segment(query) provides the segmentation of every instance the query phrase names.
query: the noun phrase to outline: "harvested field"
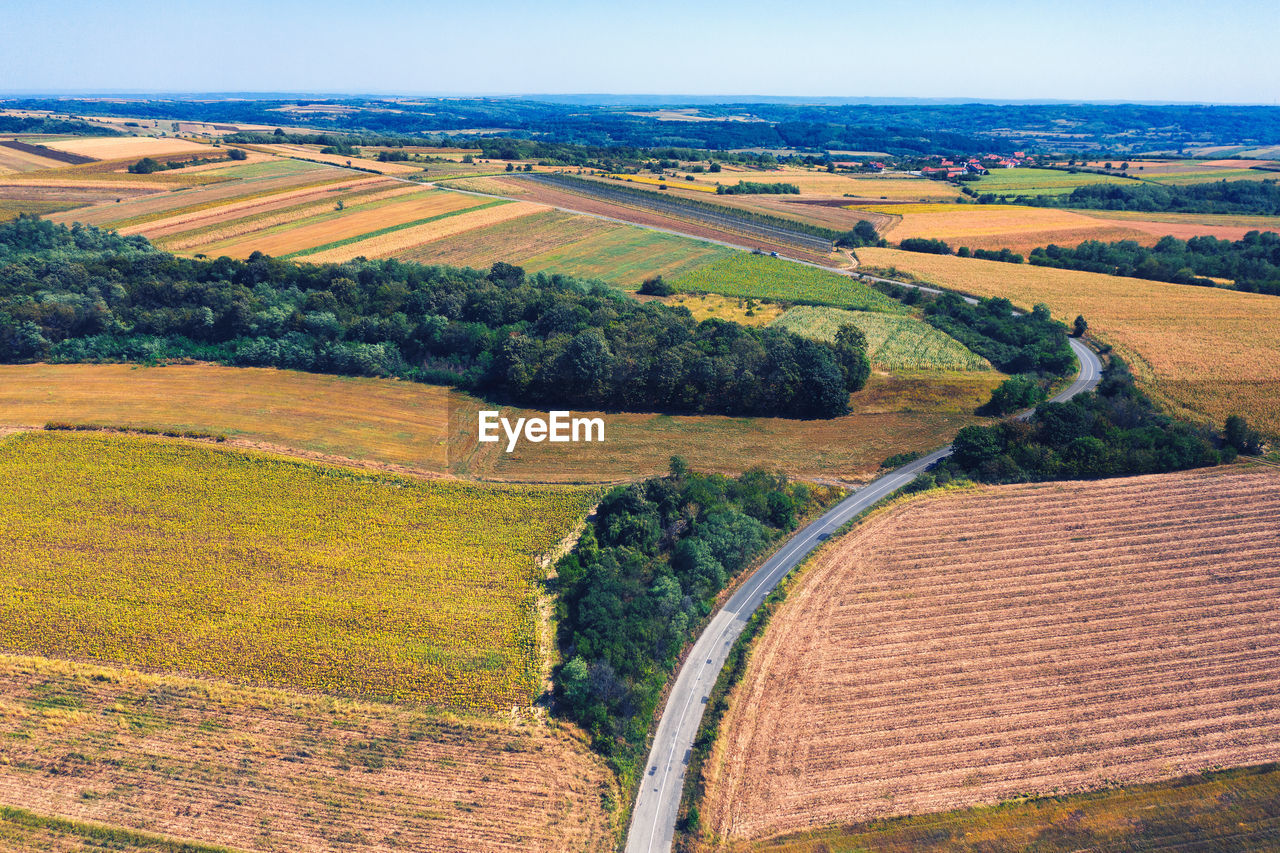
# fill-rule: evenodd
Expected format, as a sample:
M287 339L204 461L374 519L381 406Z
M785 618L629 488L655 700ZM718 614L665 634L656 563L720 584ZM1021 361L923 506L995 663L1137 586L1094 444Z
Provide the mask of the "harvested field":
M0 540L7 542L5 572L0 578L0 652L103 662L337 695L424 703L440 710L493 715L529 706L543 690L543 660L535 602L546 569L539 562L582 520L595 497L594 490L547 487L501 487L370 474L191 442L82 433L22 433L0 441Z
M380 229L397 225L403 225L472 208L485 203L483 199L442 191L423 189L410 197L351 211L331 210L310 220L282 225L229 241L220 241L206 247L208 254L225 254L232 257L247 257L255 251L274 256L283 256L315 249L334 242L358 238Z
M24 148L13 148L11 143L0 141L0 172L10 173L14 172L23 173L36 171L64 166L66 163L52 158L32 153Z
M1088 320L1090 334L1113 346L1130 364L1142 385L1189 415L1220 425L1228 414L1241 414L1270 435L1280 435L1280 298L1221 289L1177 285L1107 275L881 249L859 249L858 255L867 267L897 269L942 286L982 296L1004 296L1025 309L1042 302L1050 307L1055 318L1069 323L1080 313Z
M326 154L320 153L323 146L291 144L254 145L253 150L260 150L287 157L300 157L307 160L345 167L349 164L364 169L370 169L386 175L400 175L420 173L422 166L401 162L380 162L376 160L357 156Z
M278 370L198 365L143 369L128 365L0 365L0 428L40 426L49 421L205 431L228 434L230 444L408 474L455 476L523 482L611 482L665 472L675 445L700 469L738 473L754 466L778 467L795 476L865 480L887 456L903 451L944 445L960 427L981 421L970 413L987 400L1001 377L998 373L924 374L874 372L867 388L852 398L852 415L828 421L606 413L607 442L577 446L566 454L559 445L520 445L512 455L476 442L477 410L501 407L440 386L376 379L335 377ZM530 410L511 410L514 417L534 415Z
M625 288L635 289L646 278L659 274L669 279L729 254L731 250L716 245L588 216L544 209L540 212L421 244L397 253L398 258L426 263L438 263L487 268L498 260L516 264L531 272L551 272L601 280Z
M841 325L850 324L856 326L866 337L868 355L874 363L890 369L977 371L992 369L991 364L953 338L915 317L863 311L849 311L823 306L800 305L790 309L772 324L807 337L833 342Z
M339 199L348 207L414 193L417 188L377 178L370 178L287 191L260 198L251 198L201 210L191 211L119 230L123 233L143 233L154 241L165 240L165 248L185 248L220 241L333 210Z
M821 853L832 850L855 850L870 853L952 853L959 849L978 849L994 853L1033 850L1037 853L1078 853L1082 851L1159 850L1220 850L1235 853L1272 853L1280 840L1280 766L1272 764L1188 776L1169 781L1113 788L1097 792L1013 801L999 805L886 820L804 834L760 844L742 844L740 848L775 853Z
M679 177L667 179L671 189L685 189L689 183L714 189L716 182L730 186L740 181L763 183L790 183L800 187L801 196L820 196L834 198L851 197L913 202L957 199L961 194L955 185L905 174L895 177L882 175L864 176L842 173L827 173L825 169L788 167L771 170L732 170L726 165L721 173L693 174L694 182L685 181L685 172L679 173ZM778 198L764 195L720 196L717 201L729 199L753 199Z
M1035 484L954 491L911 501L876 517L820 553L803 573L756 646L743 681L734 693L709 770L709 794L703 814L709 830L724 839L754 839L826 825L999 802L1014 797L1095 789L1280 758L1280 618L1273 603L1280 590L1280 471L1250 466L1084 483Z
M1003 376L995 371L976 373L922 373L874 371L866 388L851 397L851 415L825 420L804 420L622 413L576 413L606 419L606 442L590 444L520 444L509 454L495 444L480 444L475 440L478 408L501 408L508 418L531 415L530 411L504 408L462 396L451 421L451 465L454 473L517 482L588 482L634 480L667 472L671 454L678 451L694 469L735 475L758 465L782 471L792 477L857 483L869 480L888 456L912 450L931 450L946 444L962 426L990 422L972 415L975 408L988 400Z
M0 427L38 428L50 421L201 431L225 434L234 442L430 472L445 472L448 460L448 429L451 392L440 386L356 377L344 377L260 368L237 368L206 364L142 368L132 365L30 365L0 365Z
M171 154L201 154L207 156L218 154L218 150L209 145L181 139L142 136L138 137L94 137L72 138L44 143L50 148L99 160L111 160Z
M96 158L89 157L60 150L56 147L49 147L42 144L34 144L24 141L15 139L11 140L0 141L0 145L12 151L43 159L52 160L61 165L69 164L78 165L94 162Z
M398 226L385 226L372 233L356 239L342 239L310 251L299 253L301 259L314 263L343 261L362 256L372 258L393 257L406 250L423 243L477 230L545 210L544 206L525 202L487 201L463 195L472 205L458 212L450 212Z
M1222 240L1236 241L1241 239L1250 231L1280 231L1280 217L1254 217L1235 215L1148 213L1132 211L1094 211L1078 210L1080 214L1144 232L1146 236L1139 238L1138 242L1152 246L1159 237L1170 235L1184 240L1197 236L1212 236Z
M434 715L424 709L232 686L224 683L0 654L0 804L201 844L246 851L314 850L383 851L595 851L608 847L609 817L600 805L611 784L602 763L570 735L532 720L497 723ZM66 846L44 846L45 837L21 832L0 807L0 850L98 850L102 839L52 832L50 842L70 836ZM175 847L112 845L111 850L175 852Z
M308 166L298 170L287 163L278 163L270 173L241 180L228 179L206 186L191 187L119 203L106 203L53 218L57 222L68 223L76 221L99 226L120 228L145 224L185 214L211 209L226 203L266 197L292 190L311 188L353 180L352 174L322 166Z
M1074 246L1087 240L1116 241L1130 239L1150 245L1159 238L1148 233L1136 223L1115 223L1061 209L995 205L920 204L871 207L870 212L900 214L900 221L881 232L892 241L924 237L944 240L954 248L962 246L996 250L1004 248L1027 255L1033 248L1053 244Z
M848 276L771 257L739 252L697 269L670 282L680 291L717 293L729 296L762 298L770 300L825 304L859 310L905 313L906 309L897 301Z

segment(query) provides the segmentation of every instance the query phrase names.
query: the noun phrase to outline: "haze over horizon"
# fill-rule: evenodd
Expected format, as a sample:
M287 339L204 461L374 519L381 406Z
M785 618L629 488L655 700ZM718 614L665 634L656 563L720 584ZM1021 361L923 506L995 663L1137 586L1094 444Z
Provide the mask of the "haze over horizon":
M638 11L563 0L537 7L497 0L480 11L459 6L375 0L357 10L333 0L285 0L268 4L236 0L173 14L173 5L153 0L119 0L111 5L70 0L62 4L22 4L6 10L6 50L0 54L0 92L62 94L239 93L344 94L555 95L589 93L742 96L983 101L1143 102L1276 104L1280 85L1280 55L1270 43L1280 24L1280 5L1264 0L1244 0L1223 14L1208 3L1184 0L1162 3L1043 0L1015 5L983 0L960 5L928 0L900 10L862 1L779 13L777 4L751 0L690 5L661 0Z

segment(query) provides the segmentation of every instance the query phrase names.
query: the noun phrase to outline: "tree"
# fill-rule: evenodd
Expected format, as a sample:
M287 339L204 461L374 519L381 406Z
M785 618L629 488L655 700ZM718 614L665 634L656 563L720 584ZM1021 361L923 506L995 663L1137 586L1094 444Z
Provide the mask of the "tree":
M674 286L664 280L660 274L644 280L639 289L639 293L645 295L666 296L672 295L675 291Z
M1073 324L1073 336L1079 338L1083 337L1087 330L1088 326L1087 322L1082 315L1078 315Z
M1260 434L1249 428L1246 419L1238 415L1231 415L1226 418L1223 433L1226 443L1240 453L1251 455L1258 455L1262 450Z
M236 161L243 161L247 159L247 154L244 150L237 148L231 148L228 152L229 159Z
M508 162L504 170L508 172L512 172L516 169L512 163Z
M867 354L867 345L864 333L853 324L844 324L837 331L835 338L835 346L846 389L850 392L856 392L864 387L870 372L870 363Z

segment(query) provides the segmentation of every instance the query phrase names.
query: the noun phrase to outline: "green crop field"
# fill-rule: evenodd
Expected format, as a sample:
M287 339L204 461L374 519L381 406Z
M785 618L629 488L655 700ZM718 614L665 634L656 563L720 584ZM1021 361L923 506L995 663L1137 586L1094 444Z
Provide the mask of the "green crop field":
M956 340L915 317L858 311L849 311L830 307L801 305L791 308L771 324L814 339L833 341L840 326L851 323L865 334L868 345L868 354L873 362L885 367L907 369L974 370L990 370L991 366L985 359L969 350Z
M678 291L716 293L729 296L751 297L782 301L824 304L857 310L904 313L908 310L899 303L862 283L844 275L767 256L738 252L674 279L672 283Z
M884 820L842 829L824 830L762 843L752 848L760 853L937 853L957 851L1072 853L1079 851L1227 851L1242 853L1280 850L1280 766L1273 764L1198 775L1175 780L1074 795L1020 801L943 813Z
M1083 172L1073 173L1054 169L1017 168L1013 169L993 169L989 174L970 184L978 193L993 193L997 195L1053 195L1068 194L1077 187L1098 184L1121 183L1130 184L1135 182L1121 177Z
M579 488L489 486L447 481L424 482L182 442L94 434L22 433L0 442L0 537L6 551L0 581L0 651L101 661L342 695L395 698L455 711L491 713L530 703L542 687L535 603L543 570L536 559L550 550L585 516L595 492Z
M628 290L636 290L645 279L658 274L670 280L704 267L709 263L729 257L734 251L711 243L632 226L620 225L614 229L595 233L567 245L522 259L521 265L531 272L546 271L602 280Z

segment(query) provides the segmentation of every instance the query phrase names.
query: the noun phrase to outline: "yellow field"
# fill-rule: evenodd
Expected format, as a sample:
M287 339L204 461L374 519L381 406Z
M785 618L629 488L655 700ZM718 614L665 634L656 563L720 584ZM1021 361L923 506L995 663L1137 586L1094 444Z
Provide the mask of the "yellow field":
M0 577L0 649L13 653L112 662L143 669L201 674L243 683L424 703L445 710L495 714L530 705L544 686L535 599L545 570L539 563L584 517L596 494L593 490L547 487L496 487L445 481L424 482L179 441L88 434L24 433L0 440L0 540L6 542L5 572Z
M339 377L262 368L236 368L205 364L144 368L128 365L0 365L0 427L40 427L49 421L199 430L227 434L232 441L438 473L446 470L450 392L442 386L354 377Z
M1130 238L1152 244L1156 238L1142 231L1067 210L1006 205L948 204L905 204L873 206L858 209L870 212L899 215L902 220L882 231L888 239L895 241L918 237L942 239L955 248L962 246L987 249L1007 248L1025 254L1034 248L1052 243L1075 246L1086 240L1116 241Z
M929 282L981 296L1005 296L1024 309L1041 302L1049 306L1056 318L1069 323L1080 313L1088 320L1090 333L1115 347L1130 363L1139 379L1160 396L1187 411L1220 425L1227 414L1241 414L1271 435L1280 435L1280 299L1270 296L1080 272L881 249L860 249L857 253L865 266L903 270Z
M526 202L513 202L500 204L364 240L357 241L335 248L298 256L303 260L310 262L338 262L361 256L372 258L391 257L425 243L480 229L547 210L547 206ZM485 202L475 197L458 195L472 204Z
M51 141L43 144L50 148L102 160L108 160L190 152L206 156L223 154L220 150L208 145L181 139L148 137L88 137Z

